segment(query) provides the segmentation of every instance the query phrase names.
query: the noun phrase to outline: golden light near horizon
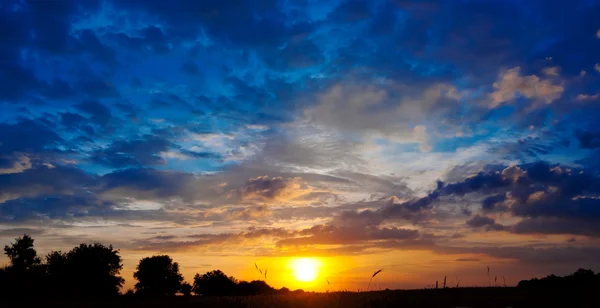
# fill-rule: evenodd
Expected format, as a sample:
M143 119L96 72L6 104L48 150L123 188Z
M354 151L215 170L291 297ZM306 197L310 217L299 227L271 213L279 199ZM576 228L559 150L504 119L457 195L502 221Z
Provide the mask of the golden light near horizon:
M290 266L293 272L294 277L297 281L304 282L310 282L315 281L319 274L321 263L318 259L314 258L295 258L290 261Z

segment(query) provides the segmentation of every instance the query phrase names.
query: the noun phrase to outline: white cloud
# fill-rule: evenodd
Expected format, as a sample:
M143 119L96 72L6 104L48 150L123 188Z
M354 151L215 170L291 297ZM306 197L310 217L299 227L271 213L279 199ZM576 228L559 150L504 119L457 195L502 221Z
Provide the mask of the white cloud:
M529 196L527 199L527 203L533 203L538 202L542 200L546 197L546 193L543 191L538 191L529 195Z
M564 87L562 83L554 83L548 79L543 79L535 75L522 76L520 67L516 67L499 73L499 79L493 85L495 91L490 94L491 103L489 108L495 108L504 103L512 101L520 96L544 102L548 104L561 97L564 91Z
M145 200L136 200L132 198L128 200L122 204L116 209L121 210L158 210L163 208L164 207L163 203L155 201Z
M355 130L378 129L390 122L394 117L384 107L389 95L385 89L372 86L349 86L335 85L319 96L319 105L306 111L306 116L315 121L329 126L333 126L343 130Z
M264 131L268 129L269 127L265 125L264 125L248 124L250 125L246 125L246 128L250 130L259 131Z
M367 135L380 134L392 138L412 138L412 131L415 125L434 119L443 118L455 108L459 107L458 101L467 93L458 90L454 85L443 83L436 83L425 87L400 84L389 84L385 86L337 85L330 88L318 97L318 104L306 110L304 116L308 121L344 132L349 132Z
M14 162L12 166L8 168L0 168L0 174L6 174L19 173L31 168L32 166L29 157L25 156L21 156L23 157L20 157L19 161Z
M189 135L189 139L202 142L208 146L213 147L218 147L223 146L223 145L226 141L227 140L231 140L235 137L231 134L212 133L204 134L190 133Z
M441 83L431 84L425 87L390 83L384 86L338 85L327 89L318 99L293 125L289 124L282 128L286 131L285 137L268 141L262 156L265 162L280 167L291 167L295 170L325 174L344 171L360 172L374 176L391 175L401 175L412 189L418 192L426 192L451 166L484 159L495 159L487 153L488 146L483 144L440 153L431 152L432 148L438 138L455 138L458 133L473 134L469 128L463 128L452 121L461 105L459 101L468 98L469 92L463 91L449 84ZM441 123L445 126L443 131L437 131ZM413 148L417 145L420 151Z
M576 100L581 101L586 101L595 100L599 98L600 96L600 94L591 95L585 94L579 94L578 96L577 94Z
M271 136L265 143L261 153L260 158L269 164L278 166L280 168L289 168L299 170L306 172L322 172L342 168L356 169L365 164L365 162L357 156L356 149L357 145L360 144L359 140L348 140L336 130L317 124L305 119L301 119L281 126L280 128L286 132L284 135Z
M428 137L426 129L426 127L422 125L418 125L413 128L413 133L414 137L420 144L420 150L423 152L429 152L432 150L432 146L428 143Z
M545 75L550 76L559 76L559 74L560 68L557 66L552 66L554 67L549 67L542 69L542 71Z
M600 28L596 33L596 37L600 39Z
M581 70L579 76L583 76L582 77L586 75L588 73L584 70Z
M208 151L220 154L225 161L243 161L253 156L261 150L264 145L264 143L259 133L269 128L262 125L248 125L244 128L227 134L221 133L216 133L200 134L189 132L183 143L184 147L192 151L203 152ZM252 144L245 141L253 138Z
M172 151L168 151L166 152L160 152L160 156L164 158L164 159L168 158L172 159L185 160L191 159L192 157L183 154L179 152Z
M526 171L523 170L519 167L515 165L511 165L506 168L502 170L502 174L503 178L508 179L509 179L513 182L516 182L519 178L525 175L526 175Z
M600 63L596 63L594 67L596 71L600 72Z

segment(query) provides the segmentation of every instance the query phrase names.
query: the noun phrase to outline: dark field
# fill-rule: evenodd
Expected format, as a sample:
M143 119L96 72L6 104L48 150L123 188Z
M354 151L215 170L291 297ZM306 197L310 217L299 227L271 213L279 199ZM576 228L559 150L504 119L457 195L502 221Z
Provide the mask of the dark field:
M585 290L555 290L551 289L525 290L514 288L460 288L456 289L362 292L310 293L282 295L269 295L238 297L179 297L156 299L123 296L109 300L74 299L66 301L57 300L23 301L8 303L5 307L111 307L208 307L299 307L305 308L322 307L474 307L496 308L518 307L600 307L600 290L591 289Z

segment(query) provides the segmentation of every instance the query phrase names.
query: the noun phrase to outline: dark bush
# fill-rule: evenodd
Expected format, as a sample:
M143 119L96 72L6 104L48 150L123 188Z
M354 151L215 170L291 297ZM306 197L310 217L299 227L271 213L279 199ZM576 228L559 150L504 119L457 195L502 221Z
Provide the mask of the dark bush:
M235 294L236 286L236 282L235 278L226 276L222 271L218 270L214 270L206 273L202 275L196 274L194 278L193 286L193 290L197 295L212 296L229 296Z
M169 256L165 255L146 257L140 261L137 267L137 271L134 272L134 276L139 282L135 285L136 293L147 296L173 296L182 289L183 278L180 272L178 263L173 261Z
M549 275L541 279L535 278L528 280L523 280L518 283L519 288L557 289L586 288L596 288L600 287L600 274L595 275L592 270L578 269L577 271L570 275L562 277L554 275Z

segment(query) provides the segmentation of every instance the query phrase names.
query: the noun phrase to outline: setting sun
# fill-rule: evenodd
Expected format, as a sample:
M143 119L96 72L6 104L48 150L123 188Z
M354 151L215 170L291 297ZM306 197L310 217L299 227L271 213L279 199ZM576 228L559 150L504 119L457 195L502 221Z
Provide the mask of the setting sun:
M317 259L313 258L299 258L291 260L290 265L293 271L294 278L298 281L305 282L309 282L313 281L317 278L319 273L320 263Z

